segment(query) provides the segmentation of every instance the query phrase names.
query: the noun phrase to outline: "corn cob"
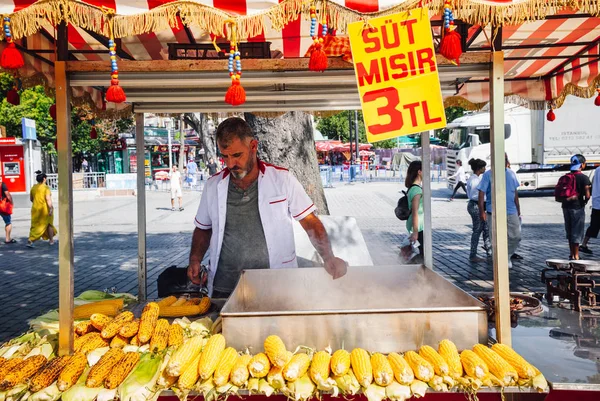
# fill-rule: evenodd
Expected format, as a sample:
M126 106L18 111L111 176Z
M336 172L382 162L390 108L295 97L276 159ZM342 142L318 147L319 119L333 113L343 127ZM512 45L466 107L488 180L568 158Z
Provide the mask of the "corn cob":
M283 369L282 373L284 378L288 381L292 382L297 380L306 374L310 365L311 361L311 357L309 355L302 353L294 354L291 359Z
M392 383L394 377L394 373L392 368L387 358L383 354L379 353L376 353L371 356L371 362L373 373L374 380L376 384L383 387L387 386Z
M272 366L266 378L267 384L276 390L282 389L286 386L286 382L283 376L283 369L276 366ZM261 379L261 381L263 380L265 379Z
M120 385L125 379L137 364L140 358L140 354L136 352L126 352L116 366L114 366L112 370L108 376L105 381L105 387L109 389L114 389Z
M179 389L186 390L192 389L194 385L198 381L199 377L198 366L200 362L201 355L197 355L193 360L186 368L183 373L178 380L178 385Z
M124 305L124 300L121 298L117 298L113 299L107 299L86 304L89 305L99 306L106 305L110 305L116 307L120 310L121 309L123 309Z
M404 354L404 358L411 368L416 378L421 381L425 382L429 382L433 377L435 373L433 366L429 362L413 351L409 351Z
M179 317L194 316L199 315L201 310L200 306L196 305L183 305L179 306L172 306L164 307L160 308L159 315L162 317Z
M90 369L86 382L86 387L93 388L101 386L112 370L120 361L124 356L124 352L118 348L112 348L107 352L106 352L94 366Z
M95 329L91 321L90 320L86 320L84 321L78 322L75 326L75 333L80 336L95 331Z
M330 363L332 358L328 351L319 351L313 356L311 364L309 370L309 374L314 383L318 385L323 383L329 378L331 369Z
M242 387L248 381L249 375L248 366L253 356L245 354L238 357L232 369L231 374L231 381L234 385L238 387Z
M129 311L126 311L121 313L103 327L101 334L103 338L108 339L112 338L119 333L120 328L127 322L133 321L134 317L133 313Z
M440 342L438 346L438 352L446 362L451 372L458 377L461 377L463 374L463 370L462 365L458 351L456 345L452 341L445 339Z
M530 364L521 356L517 353L510 347L504 344L497 343L492 346L492 350L502 357L505 360L516 370L520 378L526 379L530 379L536 376L536 372L534 367Z
M435 349L427 345L423 345L419 351L419 355L426 360L429 361L434 368L435 373L440 376L449 375L449 367L446 361L439 355Z
M127 345L129 344L129 339L121 336L117 335L112 338L112 339L110 343L110 347L113 348L122 348Z
M160 377L157 382L157 385L161 388L169 388L175 384L178 380L178 376L172 376L167 374L165 370L163 370Z
M119 335L126 338L130 338L137 335L139 328L140 321L137 319L134 320L126 323L119 329Z
M172 295L158 301L157 304L159 305L159 309L160 308L172 305L173 303L177 301L177 297L176 297Z
M341 349L334 352L332 356L331 363L331 369L334 376L343 376L347 374L351 364L350 357L350 353L345 350Z
M74 344L74 351L76 352L80 350L84 344L93 339L100 339L102 338L99 332L92 332L75 339Z
M352 369L360 385L366 388L372 383L373 379L372 364L371 366L370 358L368 352L363 349L359 348L355 348L350 355L351 359L351 363Z
M150 302L145 306L141 316L139 329L138 336L140 342L143 343L150 341L152 335L158 318L159 312L159 306L154 302Z
M180 346L183 342L183 328L181 325L174 323L169 328L168 346L171 347L176 347Z
M73 320L89 319L92 315L96 313L100 313L109 316L116 316L119 312L120 308L118 306L111 304L104 304L88 303L90 304L81 305L74 308L73 313Z
M6 362L6 358L2 357L0 357L0 369L2 365L4 362Z
M154 352L160 352L164 350L167 346L169 334L169 322L165 319L159 319L156 324L150 343L150 350Z
M137 335L136 335L130 338L130 345L139 346L143 344L140 344L140 343Z
M200 353L204 344L204 339L200 336L194 336L184 343L177 349L169 360L167 367L167 374L173 376L181 376L187 367ZM194 367L198 370L198 364Z
M464 369L464 373L468 376L475 379L482 379L487 376L489 372L488 367L484 361L474 352L470 350L465 350L461 352L460 357Z
M57 386L60 391L65 391L72 387L79 379L81 375L85 369L87 364L87 359L84 353L78 352L72 356L67 364L64 368L60 373L57 380Z
M19 357L13 357L5 362L0 368L0 382L3 381L4 377L14 370L16 368L23 362L23 358Z
M42 355L35 355L24 360L11 371L5 375L3 379L0 383L0 390L7 390L23 382L31 377L41 369L47 361L46 357Z
M270 335L265 339L264 343L264 347L265 353L268 357L272 365L282 368L289 362L288 357L286 346L279 336L275 335Z
M211 306L211 299L208 297L203 297L198 305L200 307L200 311L199 314L204 314L208 312Z
M93 326L96 330L100 331L113 319L101 313L95 313L90 316L90 321Z
M231 347L227 347L221 354L220 359L216 368L214 374L213 378L215 386L219 387L224 385L229 382L231 372L234 365L237 360L238 356L237 351Z
M262 378L267 376L270 370L271 365L269 360L265 353L259 353L252 357L251 361L249 362L248 369L252 377L257 378Z
M211 336L203 350L198 368L199 370L200 378L204 381L211 377L215 370L226 347L226 341L223 335L219 334Z
M176 307L174 306L181 306L185 304L188 300L186 297L179 297L175 302L168 306Z
M69 362L72 357L68 355L57 357L50 361L32 377L30 384L30 390L35 393L51 385L55 381L56 381L60 373L63 369Z
M473 350L486 364L490 372L491 373L507 385L509 384L514 380L518 380L518 374L515 369L499 355L484 345L480 344L476 344L473 348Z
M397 353L393 352L388 355L388 361L394 373L397 382L403 385L410 385L414 379L414 374L410 366L402 356Z
M191 298L183 305L199 305L202 299L203 298Z

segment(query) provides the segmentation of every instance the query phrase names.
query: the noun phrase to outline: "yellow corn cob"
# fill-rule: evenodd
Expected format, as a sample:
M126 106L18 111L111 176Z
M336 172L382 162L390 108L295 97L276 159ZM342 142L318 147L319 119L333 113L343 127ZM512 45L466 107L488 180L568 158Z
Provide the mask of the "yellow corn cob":
M516 370L520 378L526 379L530 379L536 376L536 372L534 367L530 364L521 356L517 353L510 347L504 344L497 343L492 346L492 350L502 357L506 361Z
M174 306L164 307L160 308L159 316L163 317L178 317L195 316L200 314L201 309L199 305L182 305L180 306Z
M291 359L283 369L282 373L284 378L288 381L292 382L297 380L306 374L311 363L311 359L309 355L302 353L294 354Z
M183 342L183 328L181 325L174 323L169 328L168 346L171 347L176 347L180 346Z
M226 346L226 341L224 336L220 334L216 334L211 336L203 350L198 368L200 377L204 381L211 377L215 370Z
M19 357L13 357L5 362L0 368L0 383L4 378L5 376L11 372L20 365L23 361L23 359Z
M179 389L183 390L187 390L192 389L194 385L198 381L199 377L198 366L200 361L201 355L197 355L184 371L182 375L178 378L178 385Z
M84 344L94 338L101 338L101 337L100 333L96 332L92 332L82 336L74 340L74 350L75 352L79 351Z
M0 368L5 361L6 363L6 358L2 357L0 357Z
M283 368L278 367L276 366L272 366L267 376L267 383L276 390L281 389L287 385L283 376Z
M120 361L124 356L124 352L118 348L112 348L107 352L106 352L94 366L90 369L86 382L86 387L93 388L101 386L112 370Z
M248 369L252 377L258 378L262 378L267 376L270 370L271 366L270 362L267 356L263 353L259 353L252 357L248 365Z
M109 389L114 389L120 385L125 379L137 364L140 358L140 354L136 352L128 352L124 354L124 355L118 363L118 364L114 366L105 381L105 387Z
M350 357L350 353L345 350L341 349L334 352L332 356L331 363L331 369L334 376L343 376L347 374L351 364Z
M108 339L112 338L119 333L120 329L124 324L128 322L133 321L134 317L133 313L129 311L126 311L121 313L103 327L101 334L103 338Z
M224 385L229 382L231 372L234 365L238 357L237 351L233 347L228 347L221 353L221 357L215 370L213 378L215 386L219 387Z
M130 338L137 335L139 328L140 321L137 319L134 320L126 323L119 329L119 335L126 338Z
M394 377L394 373L392 368L388 360L382 353L376 353L371 356L371 362L374 380L377 385L385 387L392 383Z
M459 377L463 375L463 370L462 365L458 351L456 346L451 340L444 339L439 343L438 348L438 352L446 362L451 372L452 373Z
M154 331L155 326L158 319L159 311L159 306L154 302L150 302L144 307L140 321L138 336L140 342L143 343L149 342Z
M154 352L161 352L167 347L169 335L169 322L165 319L159 319L156 324L150 343L150 350Z
M231 381L235 386L240 387L244 386L248 380L249 376L248 366L253 356L250 355L245 354L238 357L232 369L231 374Z
M487 366L485 362L474 352L470 350L465 350L460 353L460 357L463 368L466 375L475 379L482 379L488 375L489 371Z
M18 384L22 383L37 373L47 362L47 358L42 355L35 355L24 360L5 376L3 380L0 383L0 390L6 390L13 387Z
M103 314L107 316L116 316L121 308L113 304L108 304L88 303L90 304L81 305L74 308L73 313L73 319L76 320L85 319L89 319L94 313L99 313Z
M414 378L414 374L410 366L402 356L397 353L393 352L388 355L388 361L394 373L394 376L398 382L403 385L409 385L413 382Z
M101 331L112 319L113 318L107 316L107 315L100 313L95 313L90 316L90 321L93 326L96 330Z
M202 297L198 306L200 307L200 311L199 314L204 314L208 312L211 306L211 299L208 297Z
M64 356L60 356L53 359L43 366L32 378L30 382L30 390L33 392L37 392L51 385L55 381L56 381L60 373L70 360L72 356L66 355Z
M139 346L143 344L140 344L140 343L137 335L136 335L130 338L130 345Z
M265 353L268 357L272 365L282 368L289 362L286 346L278 335L270 335L265 339L264 343L264 347Z
M168 306L173 306L173 307L177 306L181 306L185 304L188 300L188 298L184 297L179 297L175 302Z
M81 336L91 332L95 331L95 329L91 321L90 320L86 320L80 322L75 325L75 332L76 334Z
M110 347L113 348L122 348L127 345L129 344L129 339L121 336L117 335L112 338L112 339L110 343Z
M203 298L191 298L183 305L199 305L202 299Z
M71 357L69 361L65 367L60 373L57 380L57 386L60 391L65 391L72 387L79 379L81 375L85 369L87 364L87 359L84 353L78 352Z
M86 353L95 349L103 347L110 345L107 340L102 338L100 333L96 332L92 332L78 338L74 342L74 351Z
M449 375L449 367L447 363L433 347L427 345L423 345L419 351L419 355L423 358L431 363L434 368L435 373L440 376Z
M421 381L425 382L429 382L433 377L435 373L434 369L430 362L421 357L420 355L413 351L409 351L404 354L404 358L411 368L416 378Z
M311 364L309 370L309 374L314 383L318 385L323 383L329 378L331 369L330 363L332 358L328 351L319 351L313 356Z
M518 374L515 369L499 355L486 346L481 344L477 344L473 347L473 351L486 363L490 372L508 386L513 380L518 380Z
M194 336L184 343L174 352L167 365L167 374L173 376L179 376L184 372L187 367L200 353L204 344L204 339L200 336ZM195 365L195 369L198 370L198 365Z
M360 385L366 388L372 383L373 379L372 364L371 366L370 358L368 352L363 349L359 348L355 348L351 353L351 363L352 369Z
M110 305L116 307L120 310L121 309L123 309L124 305L124 300L120 298L116 299L109 299L88 303L87 305L101 306L106 305Z
M177 301L177 297L176 297L172 295L158 301L157 303L159 307L160 308L172 305L174 303Z
M178 376L173 376L169 375L163 370L160 377L157 382L157 385L161 388L169 388L175 384L178 380Z

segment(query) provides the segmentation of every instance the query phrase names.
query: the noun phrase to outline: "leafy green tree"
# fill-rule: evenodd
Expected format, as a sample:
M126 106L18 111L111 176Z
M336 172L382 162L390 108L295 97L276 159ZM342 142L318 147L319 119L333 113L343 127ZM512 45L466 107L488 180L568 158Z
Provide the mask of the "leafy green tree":
M339 140L343 142L349 142L350 136L349 129L349 123L351 122L353 131L355 124L355 116L353 111L344 111L329 117L317 119L317 129L325 136L332 140ZM359 139L361 143L366 143L366 133L362 111L358 111ZM391 148L395 147L396 141L392 139L373 143L374 148Z

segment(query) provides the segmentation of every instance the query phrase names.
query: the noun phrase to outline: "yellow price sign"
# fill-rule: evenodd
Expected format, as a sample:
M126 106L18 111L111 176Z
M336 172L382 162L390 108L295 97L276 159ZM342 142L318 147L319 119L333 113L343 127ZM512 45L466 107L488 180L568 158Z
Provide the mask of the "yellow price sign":
M373 142L444 127L446 122L428 10L422 8L387 16L370 19L366 22L349 23L348 30L368 141Z

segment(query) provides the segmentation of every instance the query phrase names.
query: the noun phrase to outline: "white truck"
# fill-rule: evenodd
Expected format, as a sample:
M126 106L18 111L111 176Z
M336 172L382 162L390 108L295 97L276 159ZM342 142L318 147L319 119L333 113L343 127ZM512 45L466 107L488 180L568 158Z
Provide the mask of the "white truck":
M557 118L552 122L547 121L546 116L547 110L533 110L514 104L505 104L505 149L513 170L521 183L519 190L553 189L559 178L569 170L570 157L578 153L585 156L588 164L600 164L600 108L594 105L593 99L585 99L568 96L562 107L553 111ZM461 160L466 172L470 172L468 161L473 158L484 159L490 167L491 162L490 135L490 114L488 110L477 113L464 115L448 124L449 134L449 142L446 156L447 172L450 177L456 170L456 160ZM457 179L448 179L448 188L453 189ZM594 166L589 166L585 173L592 173Z

